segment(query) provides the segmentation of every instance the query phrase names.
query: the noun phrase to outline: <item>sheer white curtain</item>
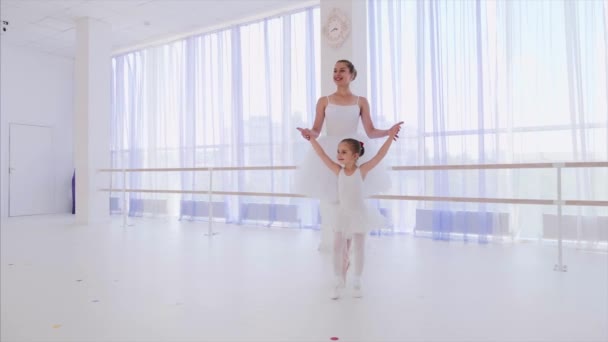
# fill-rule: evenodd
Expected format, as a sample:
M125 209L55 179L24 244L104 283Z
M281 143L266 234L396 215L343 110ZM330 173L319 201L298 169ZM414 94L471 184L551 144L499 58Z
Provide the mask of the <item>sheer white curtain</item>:
M112 145L114 167L192 167L293 165L299 151L306 147L294 128L311 121L319 87L319 8L313 7L304 10L197 36L114 57ZM214 196L214 214L232 223L247 220L268 224L280 220L294 223L291 211L302 201L279 198L221 196ZM206 218L206 195L187 195L131 194L130 199L130 215L158 214L177 215L191 219ZM213 190L260 192L290 192L290 181L293 171L215 171L213 175ZM209 173L199 172L160 172L134 173L129 176L130 187L148 189L207 190L209 186ZM120 175L113 178L115 186L122 186Z
M369 22L370 97L380 122L406 121L405 137L391 155L393 165L500 163L541 161L591 161L608 159L608 36L605 1L380 1L370 0L368 4ZM462 203L386 202L382 205L393 209L397 229L410 230L423 224L424 208L432 215L432 237L447 240L457 232L466 238L472 233L482 242L502 228L494 213L507 213L511 236L526 238L543 238L543 214L555 214L554 207ZM556 198L556 176L553 170L402 172L394 175L395 193L417 195L525 198ZM564 171L564 197L572 199L606 199L608 184L607 169L581 170L569 169ZM604 208L567 207L566 213L585 218L607 215ZM468 218L479 222L460 223L458 213L469 213Z

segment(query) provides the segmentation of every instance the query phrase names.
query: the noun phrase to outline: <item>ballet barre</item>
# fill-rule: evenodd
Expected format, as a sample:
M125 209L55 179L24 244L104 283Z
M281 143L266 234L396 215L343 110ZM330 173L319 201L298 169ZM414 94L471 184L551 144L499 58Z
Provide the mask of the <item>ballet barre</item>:
M212 195L221 195L276 197L303 198L308 196L289 193L247 192L235 191L213 191L213 173L217 171L279 170L295 170L297 166L251 166L247 167L203 167L181 168L164 168L100 169L99 172L122 173L123 183L123 188L106 188L98 190L106 192L122 192L123 198L123 226L127 226L126 193L153 193L176 194L207 194L209 207L208 224L208 237L215 235L212 225L213 215ZM500 164L472 164L450 165L406 166L395 166L390 169L394 171L426 171L449 170L480 170L503 169L555 169L557 178L556 184L557 194L557 199L496 198L429 196L383 195L377 195L370 197L375 199L458 202L481 203L514 204L549 205L557 205L558 260L554 267L554 271L567 272L567 265L563 264L562 223L562 206L589 206L608 207L608 200L564 200L562 194L562 169L567 168L587 168L608 167L608 162L561 162L559 163L530 163ZM126 172L183 172L185 171L195 172L200 171L209 171L209 190L167 190L145 189L126 189Z

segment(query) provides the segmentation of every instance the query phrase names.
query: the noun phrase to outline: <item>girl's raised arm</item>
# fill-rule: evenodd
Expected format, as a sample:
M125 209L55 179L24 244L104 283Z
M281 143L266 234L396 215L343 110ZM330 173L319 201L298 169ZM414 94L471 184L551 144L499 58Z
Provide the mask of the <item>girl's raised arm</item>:
M402 123L396 124L388 130L388 137L387 139L378 152L375 156L371 158L368 162L364 163L360 167L360 171L363 178L364 178L370 170L377 166L387 153L392 143L399 131Z
M337 175L341 169L341 165L333 161L325 152L321 146L317 141L315 137L311 136L310 141L313 148L318 155L328 168L334 172Z

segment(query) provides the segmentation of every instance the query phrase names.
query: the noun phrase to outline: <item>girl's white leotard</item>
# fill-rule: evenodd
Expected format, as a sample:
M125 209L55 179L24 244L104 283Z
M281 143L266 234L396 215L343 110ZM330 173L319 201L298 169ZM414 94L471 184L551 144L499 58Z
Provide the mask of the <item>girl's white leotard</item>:
M343 167L338 174L338 202L332 204L332 210L329 210L325 218L335 232L343 232L346 238L350 238L354 233L367 233L371 230L385 227L387 223L386 219L380 214L379 210L370 206L364 198L363 188L365 180L364 181L358 167L351 176L346 175Z

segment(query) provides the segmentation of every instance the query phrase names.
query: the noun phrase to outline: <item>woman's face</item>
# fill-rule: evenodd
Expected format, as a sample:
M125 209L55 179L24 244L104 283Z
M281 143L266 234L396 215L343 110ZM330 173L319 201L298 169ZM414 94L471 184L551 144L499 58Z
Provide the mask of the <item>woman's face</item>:
M341 62L339 62L335 64L333 75L333 79L337 86L338 85L347 85L351 82L352 78L352 74L350 72L348 67L345 63Z
M348 143L342 142L338 145L337 155L337 159L340 164L345 165L356 161L358 155L352 151L351 147Z

